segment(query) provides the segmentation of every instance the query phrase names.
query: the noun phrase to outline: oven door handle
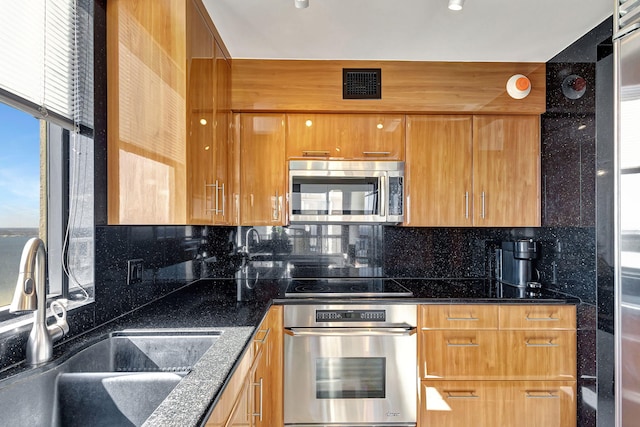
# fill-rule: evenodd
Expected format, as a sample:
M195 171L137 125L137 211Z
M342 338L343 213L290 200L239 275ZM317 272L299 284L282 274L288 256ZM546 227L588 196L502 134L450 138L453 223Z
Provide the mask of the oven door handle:
M412 327L408 328L404 327L376 328L371 328L362 327L358 328L284 328L285 333L291 336L409 336L416 333L416 328Z

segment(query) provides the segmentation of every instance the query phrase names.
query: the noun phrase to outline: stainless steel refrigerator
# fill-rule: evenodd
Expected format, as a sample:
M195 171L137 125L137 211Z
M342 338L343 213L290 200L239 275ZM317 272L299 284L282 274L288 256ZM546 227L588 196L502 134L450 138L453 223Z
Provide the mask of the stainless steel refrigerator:
M640 426L640 0L616 0L614 19L615 101L617 127L615 143L616 158L615 175L616 184L615 243L616 252L615 285L616 309L615 313L616 367L615 396L616 410L616 427Z

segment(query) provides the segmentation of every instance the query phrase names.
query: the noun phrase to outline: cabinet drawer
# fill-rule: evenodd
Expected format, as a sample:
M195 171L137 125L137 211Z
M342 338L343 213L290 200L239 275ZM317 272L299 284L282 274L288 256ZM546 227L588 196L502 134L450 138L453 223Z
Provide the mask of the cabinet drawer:
M483 331L461 330L430 330L420 332L420 374L423 379L478 380L516 380L520 379L541 380L572 380L576 378L576 335L574 331Z
M500 394L500 382L490 381L422 381L421 386L420 419L420 426L457 427L463 426L492 427L508 424L501 423L499 418Z
M491 426L546 427L576 427L576 383L569 381L429 381L421 382L420 409L420 426L429 427L433 426L444 427L474 426L479 427Z
M502 379L560 380L572 380L576 378L577 361L576 356L576 331L539 330L541 331L500 331L498 340L499 354L502 361L501 369L497 376Z
M422 329L497 329L499 313L497 305L471 305L462 304L458 305L421 305L421 323Z
M500 370L498 363L500 363L497 331L451 330L430 330L421 332L420 339L420 349L421 355L420 374L423 379L436 379L440 378L453 379L494 379Z
M499 329L544 330L549 330L553 329L562 330L576 330L576 307L573 305L515 305L511 306L499 306Z

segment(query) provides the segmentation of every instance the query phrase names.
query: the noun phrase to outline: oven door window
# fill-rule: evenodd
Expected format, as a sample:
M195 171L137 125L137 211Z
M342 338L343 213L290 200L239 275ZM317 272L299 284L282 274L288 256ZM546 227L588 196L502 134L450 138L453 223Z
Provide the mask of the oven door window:
M386 358L380 357L373 358L369 357L344 357L340 358L316 358L316 399L350 399L385 398L386 390L385 384L386 372Z
M380 179L376 177L359 177L349 178L343 177L339 178L331 177L292 177L292 213L298 215L380 215L380 202L379 185Z

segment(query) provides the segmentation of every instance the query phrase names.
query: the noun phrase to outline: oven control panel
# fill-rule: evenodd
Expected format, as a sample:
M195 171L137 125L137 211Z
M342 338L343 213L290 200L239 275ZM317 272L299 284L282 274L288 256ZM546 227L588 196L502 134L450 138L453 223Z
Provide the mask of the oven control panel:
M356 322L386 322L386 310L316 310L316 322L333 322L338 321L347 322L351 321Z

